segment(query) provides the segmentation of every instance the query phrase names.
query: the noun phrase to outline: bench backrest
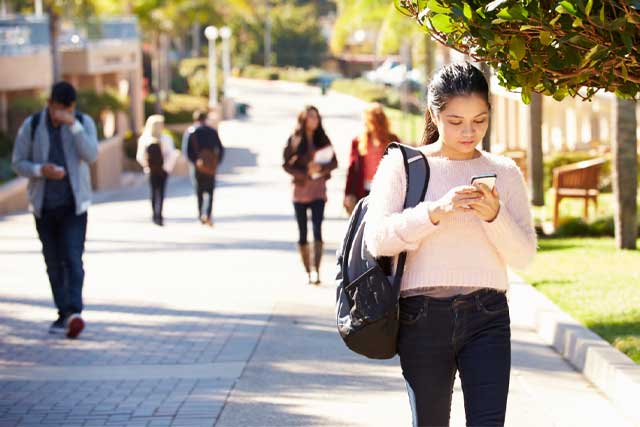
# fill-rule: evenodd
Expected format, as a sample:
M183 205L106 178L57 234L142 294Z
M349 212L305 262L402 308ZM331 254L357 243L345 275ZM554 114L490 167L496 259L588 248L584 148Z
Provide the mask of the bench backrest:
M553 182L553 187L556 188L599 189L599 177L602 166L605 162L605 159L597 158L555 168L553 172L554 177Z

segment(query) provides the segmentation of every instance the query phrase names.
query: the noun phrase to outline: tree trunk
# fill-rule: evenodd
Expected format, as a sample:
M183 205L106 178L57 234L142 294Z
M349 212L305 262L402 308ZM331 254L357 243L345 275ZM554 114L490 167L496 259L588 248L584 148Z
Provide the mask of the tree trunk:
M613 188L615 200L614 209L615 236L616 244L619 249L636 249L637 229L637 170L636 101L617 99L615 118L615 134L613 140L613 163L612 167Z
M542 105L543 99L541 94L534 93L531 95L530 114L530 128L528 160L528 167L529 179L532 203L535 206L544 206L544 184L543 161L542 138Z
M58 40L58 36L60 32L60 17L51 4L47 4L47 11L49 18L50 49L52 61L52 75L54 83L61 80L61 64Z
M485 62L481 64L481 69L485 78L487 81L489 88L489 96L491 100L491 69L490 65ZM489 125L486 133L483 139L482 143L482 147L484 151L489 152L491 151L491 121L489 121Z

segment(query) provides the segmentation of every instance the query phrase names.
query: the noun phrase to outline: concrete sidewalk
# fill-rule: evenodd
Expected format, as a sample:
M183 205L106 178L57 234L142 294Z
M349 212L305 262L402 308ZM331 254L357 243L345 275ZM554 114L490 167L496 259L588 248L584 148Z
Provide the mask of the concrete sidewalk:
M351 137L359 133L361 102L341 95L320 96L319 90L291 84L235 81L239 98L252 106L249 120L225 122L220 130L228 151L215 198L215 229L202 228L196 220L196 202L187 179L171 179L165 209L166 227L152 225L146 186L100 194L90 212L85 268L87 273L85 293L87 329L80 340L71 341L47 335L46 331L55 314L32 217L26 214L0 218L0 427L9 426L367 426L410 425L410 409L397 360L372 362L349 352L338 337L334 318L333 255L346 225L341 206L345 169ZM515 284L511 296L513 327L513 366L507 425L517 426L632 426L599 391L535 334L521 308L526 303ZM325 283L319 287L305 286L294 243L297 238L288 180L280 167L282 146L295 124L295 114L308 102L317 105L324 116L324 124L337 150L341 167L331 180L325 225L326 254L323 267ZM457 382L452 413L452 426L465 425L462 395Z

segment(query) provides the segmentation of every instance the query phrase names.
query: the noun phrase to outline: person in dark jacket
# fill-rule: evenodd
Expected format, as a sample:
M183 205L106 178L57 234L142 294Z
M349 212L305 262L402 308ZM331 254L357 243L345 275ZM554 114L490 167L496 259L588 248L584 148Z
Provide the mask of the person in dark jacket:
M292 176L293 190L293 202L299 233L298 245L301 258L310 284L320 284L320 277L319 270L323 251L322 226L325 205L327 200L326 182L331 176L331 171L337 168L337 160L332 145L323 128L321 117L317 109L311 105L299 114L295 131L288 139L283 155L283 169ZM313 266L315 270L311 271L311 254L307 238L307 210L311 210L314 240Z
M213 227L212 215L213 199L213 194L215 187L215 170L218 164L222 162L224 155L224 148L219 137L217 130L207 125L207 112L201 112L198 117L197 123L194 130L189 137L187 150L189 161L194 165L197 188L198 212L201 223ZM215 160L213 164L209 164L207 153L215 155Z
M379 103L373 103L365 109L363 116L365 127L361 135L352 140L350 161L345 189L345 196L343 205L350 216L358 201L369 194L371 183L387 147L392 142L400 142L399 138L391 132L387 116Z
M76 111L76 92L72 84L62 81L53 85L47 106L44 110L27 118L19 129L13 150L12 165L17 174L29 178L28 189L30 207L33 211L55 305L58 311L58 317L49 328L50 333L65 333L70 338L75 338L84 330L85 323L81 316L83 308L82 292L84 280L83 256L87 225L87 211L91 203L91 179L89 165L98 158L98 147L96 127L91 117Z

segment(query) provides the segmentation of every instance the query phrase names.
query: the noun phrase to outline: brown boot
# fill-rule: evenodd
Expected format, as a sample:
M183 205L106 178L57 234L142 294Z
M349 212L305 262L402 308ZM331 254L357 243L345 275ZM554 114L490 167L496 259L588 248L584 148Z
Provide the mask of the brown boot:
M320 284L321 282L319 268L320 270L321 261L323 253L323 241L314 241L314 265L316 273L314 284Z
M308 277L308 283L311 283L311 277L310 279L311 269L311 257L309 243L299 244L298 246L300 255L306 272Z

